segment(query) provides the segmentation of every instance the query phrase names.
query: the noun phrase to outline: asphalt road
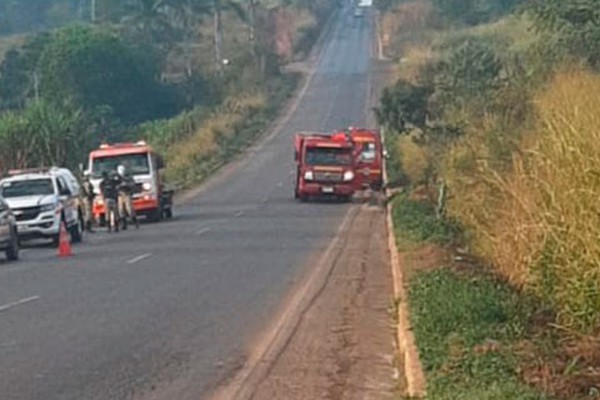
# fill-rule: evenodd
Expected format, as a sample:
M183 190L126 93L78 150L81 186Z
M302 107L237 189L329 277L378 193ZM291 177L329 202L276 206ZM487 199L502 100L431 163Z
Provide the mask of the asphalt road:
M280 131L257 149L232 173L212 183L207 190L176 207L174 220L158 224L144 224L139 231L128 231L110 235L102 232L85 238L85 243L74 248L76 255L68 259L58 259L53 248L35 248L24 251L21 263L0 263L0 400L74 400L147 398L160 389L176 383L189 385L189 398L198 398L243 362L246 345L269 321L281 300L310 266L308 260L328 246L350 205L325 203L299 204L293 198L292 134L299 130L326 130L365 123L372 26L369 18L353 18L351 7L341 11L325 41L310 83L296 109Z

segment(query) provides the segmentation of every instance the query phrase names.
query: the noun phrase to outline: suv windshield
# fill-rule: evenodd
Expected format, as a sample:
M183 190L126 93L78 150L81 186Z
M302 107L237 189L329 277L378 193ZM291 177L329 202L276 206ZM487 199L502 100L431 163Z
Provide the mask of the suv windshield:
M100 177L105 171L110 173L116 171L118 166L121 165L125 166L129 174L136 175L149 174L150 172L148 157L147 152L142 154L129 154L117 156L110 156L94 158L92 164L92 174L96 177Z
M308 165L340 166L344 166L351 165L352 161L352 153L351 149L339 148L322 148L314 147L306 149L305 162Z
M54 186L52 180L43 178L41 179L37 179L18 181L11 181L2 183L0 190L1 195L5 198L25 197L35 195L54 195Z

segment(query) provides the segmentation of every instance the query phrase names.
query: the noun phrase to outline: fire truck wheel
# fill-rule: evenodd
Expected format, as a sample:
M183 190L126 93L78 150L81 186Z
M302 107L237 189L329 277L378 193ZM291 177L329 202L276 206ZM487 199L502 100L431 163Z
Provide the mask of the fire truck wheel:
M159 208L153 211L148 215L148 219L152 222L159 222L162 220L163 214L161 209Z

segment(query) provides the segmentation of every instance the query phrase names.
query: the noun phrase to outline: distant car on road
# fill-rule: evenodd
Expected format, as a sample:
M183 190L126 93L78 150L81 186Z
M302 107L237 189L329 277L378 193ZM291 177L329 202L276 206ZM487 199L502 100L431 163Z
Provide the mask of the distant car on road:
M82 238L82 230L79 186L74 176L68 169L52 167L44 169L32 169L11 171L10 176L0 181L0 194L11 209L17 222L19 239L42 238L51 238L54 244L58 246L61 223L64 222L73 242L80 242Z
M17 224L14 215L6 202L0 197L0 251L4 251L8 260L11 261L16 261L19 257L19 243L17 231Z

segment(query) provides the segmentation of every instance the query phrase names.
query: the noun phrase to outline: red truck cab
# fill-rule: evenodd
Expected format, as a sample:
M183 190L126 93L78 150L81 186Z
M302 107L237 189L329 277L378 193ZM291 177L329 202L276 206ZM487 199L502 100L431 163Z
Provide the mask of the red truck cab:
M169 219L172 215L172 200L173 192L165 188L161 171L163 167L163 162L159 155L144 141L133 143L104 144L89 154L88 170L92 177L91 181L96 195L93 206L94 218L102 223L105 219L105 207L99 188L103 172L114 173L119 165L124 165L135 181L135 186L133 194L133 204L137 215L146 215L149 219L157 221L165 217Z
M354 143L354 159L356 172L356 176L354 181L356 190L361 190L366 188L370 188L374 190L380 190L383 185L383 150L381 138L379 131L371 129L350 127L346 132L351 138Z
M295 198L305 201L311 197L322 196L328 196L340 198L349 201L355 192L354 180L355 176L354 161L354 145L350 137L344 133L333 134L319 133L298 133L295 137L295 159L297 166L295 190Z

